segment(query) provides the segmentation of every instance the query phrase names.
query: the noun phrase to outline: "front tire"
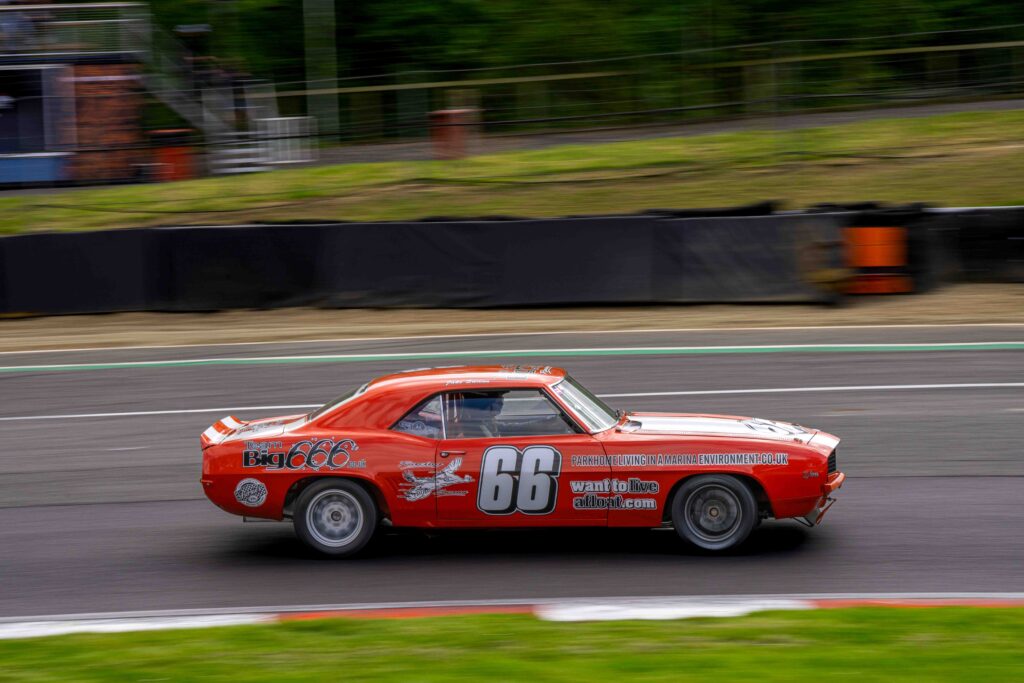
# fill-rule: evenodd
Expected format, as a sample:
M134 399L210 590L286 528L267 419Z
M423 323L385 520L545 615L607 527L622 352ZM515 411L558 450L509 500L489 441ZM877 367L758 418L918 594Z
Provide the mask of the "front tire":
M338 557L346 557L358 553L371 539L376 529L378 518L377 507L369 493L360 485L352 481L340 478L317 481L302 491L297 500L293 522L296 533L303 542L321 553Z
M678 490L672 501L672 519L674 527L681 538L705 550L721 551L733 548L744 541L758 522L757 502L749 487L735 477L723 475L702 475L687 480Z

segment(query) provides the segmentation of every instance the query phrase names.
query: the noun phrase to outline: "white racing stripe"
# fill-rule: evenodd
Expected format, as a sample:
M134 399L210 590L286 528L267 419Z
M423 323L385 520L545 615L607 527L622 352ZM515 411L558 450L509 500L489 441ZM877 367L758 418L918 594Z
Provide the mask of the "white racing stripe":
M940 384L890 385L858 385L819 387L804 387L716 390L680 391L600 394L602 398L647 397L669 396L755 394L868 391L920 390L945 389L1011 388L1019 388L1024 387L1024 382L1017 383L974 383Z
M798 331L864 329L915 329L1024 327L1024 323L1009 323L973 323L850 325L789 326L753 327L748 326L705 328L659 328L637 329L535 331L521 332L493 332L462 334L446 334L312 339L306 340L275 340L240 342L219 342L211 343L62 348L0 351L0 355L39 354L44 353L111 352L127 350L142 350L273 345L287 345L419 340L426 339L449 339L501 337L616 334L710 333L740 331Z
M874 391L927 390L1024 388L1024 382L1000 383L919 384L905 385L862 385L807 387L733 389L723 390L701 390L649 392L611 393L597 394L602 398L632 398L686 396L762 394ZM110 418L209 413L233 413L272 410L307 410L319 407L323 404L297 404L293 405L251 406L189 409L68 414L17 416L0 417L0 421L17 421L94 418Z

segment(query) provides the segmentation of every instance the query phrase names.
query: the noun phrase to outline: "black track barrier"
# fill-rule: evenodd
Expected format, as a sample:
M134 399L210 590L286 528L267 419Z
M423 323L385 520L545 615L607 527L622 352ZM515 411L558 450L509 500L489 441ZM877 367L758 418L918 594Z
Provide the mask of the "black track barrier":
M842 278L841 216L822 214L749 217L675 219L659 221L654 249L656 281L655 297L656 301L697 303L720 302L832 302L838 297L838 287Z
M431 307L479 307L642 302L651 300L650 272L652 227L657 219L640 215L602 218L436 223L391 223L339 226L327 234L318 269L324 306L341 307L368 306Z
M711 218L757 216L769 216L774 214L780 206L779 202L767 201L735 207L727 207L704 209L652 209L644 211L642 215L656 215L661 217L682 218Z
M959 271L959 279L975 282L1024 282L1024 207L996 207L971 209L938 211L934 213L933 231L942 235L946 253L954 253Z
M490 292L500 256L493 241L494 230L482 230L476 223L430 223L401 223L355 224L338 226L326 233L316 266L318 287L322 295L322 306L333 307L470 307L491 305Z
M897 226L907 228L907 271L913 275L916 292L948 280L1021 281L1024 267L1024 208L933 210L920 207L824 206L811 212L759 215L772 204L700 212L658 210L630 215L543 219L494 218L381 223L303 223L226 227L133 229L61 234L43 233L0 238L0 314L53 314L150 310L189 311L296 306L353 307L487 307L716 302L834 302L849 272L844 267L844 228Z
M271 308L315 304L319 297L317 262L325 241L325 234L345 227L333 225L306 224L281 226L271 225L253 227L163 228L155 230L160 256L157 268L159 285L152 293L148 308L169 311L198 311L241 308Z
M2 270L0 303L4 313L53 314L145 310L151 308L151 292L158 280L153 267L158 263L155 231L146 229L127 229L123 230L55 234L51 233L14 236L0 239L0 264Z

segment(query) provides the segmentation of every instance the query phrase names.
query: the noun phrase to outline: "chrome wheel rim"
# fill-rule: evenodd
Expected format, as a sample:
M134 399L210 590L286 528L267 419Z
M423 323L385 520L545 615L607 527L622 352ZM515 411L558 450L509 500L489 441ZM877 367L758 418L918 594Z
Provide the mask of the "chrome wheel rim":
M698 538L709 543L716 543L726 540L738 530L742 519L742 512L739 499L733 492L722 486L708 484L698 488L690 494L685 503L685 519L688 529Z
M316 495L307 507L306 514L307 528L316 541L326 546L338 548L350 544L359 534L363 527L363 511L357 499L349 492L337 490L326 490Z

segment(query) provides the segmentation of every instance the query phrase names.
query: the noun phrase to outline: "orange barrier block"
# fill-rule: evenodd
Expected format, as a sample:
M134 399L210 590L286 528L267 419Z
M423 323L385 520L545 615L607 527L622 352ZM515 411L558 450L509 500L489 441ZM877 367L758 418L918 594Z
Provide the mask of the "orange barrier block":
M902 227L849 227L844 230L847 266L857 272L847 288L847 294L877 294L908 293L913 291L913 283L907 270L907 230Z
M845 229L847 249L847 265L853 268L904 268L907 263L907 246L906 229L901 227L852 227Z

